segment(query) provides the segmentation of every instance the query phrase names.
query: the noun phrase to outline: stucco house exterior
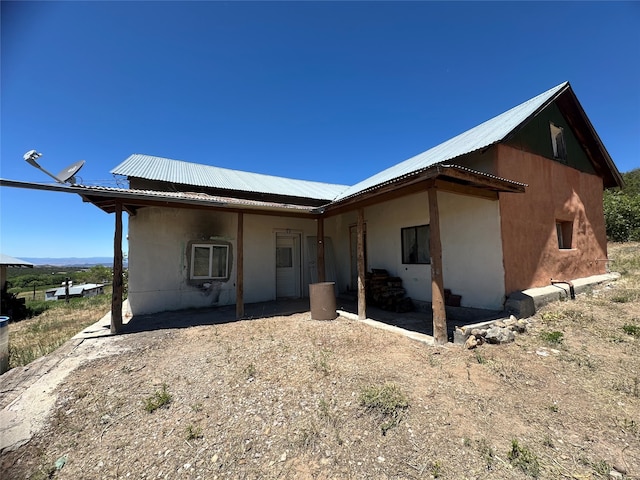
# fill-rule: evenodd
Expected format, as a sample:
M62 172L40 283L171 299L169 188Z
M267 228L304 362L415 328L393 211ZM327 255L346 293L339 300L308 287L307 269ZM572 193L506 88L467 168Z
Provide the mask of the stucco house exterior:
M567 81L445 142L351 186L288 179L139 154L132 155L111 171L128 179L129 188L65 187L107 212L116 214L116 264L121 211L128 212L129 303L133 314L235 303L240 318L245 303L309 296L309 284L321 281L335 282L337 292L358 291L359 316L365 316L365 273L380 268L399 278L414 303L432 308L436 343L446 342L445 288L460 296L461 306L501 310L509 293L550 284L551 280L570 280L605 273L607 251L602 202L604 188L622 186L622 178Z

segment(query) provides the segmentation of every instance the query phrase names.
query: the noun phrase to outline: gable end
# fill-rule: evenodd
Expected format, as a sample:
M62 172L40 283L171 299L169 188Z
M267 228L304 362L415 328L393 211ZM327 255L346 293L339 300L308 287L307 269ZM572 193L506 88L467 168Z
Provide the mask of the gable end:
M505 142L506 145L551 159L586 173L599 174L583 146L574 133L572 128L563 115L555 101L533 118L511 138Z

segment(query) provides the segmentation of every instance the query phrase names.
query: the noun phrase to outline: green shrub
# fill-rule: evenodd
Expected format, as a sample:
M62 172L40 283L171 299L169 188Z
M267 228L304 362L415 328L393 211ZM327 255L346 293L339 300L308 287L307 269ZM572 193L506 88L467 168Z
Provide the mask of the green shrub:
M168 407L172 400L172 395L167 392L167 385L163 383L162 389L157 391L150 397L146 399L145 404L145 409L148 413L152 413L156 410L160 408L168 408Z
M618 242L635 241L640 241L640 193L638 185L640 184L640 168L623 174L622 175L626 185L623 189L614 191L606 190L604 193L603 205L605 220L606 232L607 236L610 240Z
M625 324L622 328L625 333L632 336L637 337L635 338L640 338L640 325L630 324Z
M559 331L546 331L540 333L540 338L547 343L551 345L558 345L562 343L563 339L563 333Z
M508 454L508 459L513 466L521 469L526 474L537 479L540 473L540 466L538 458L528 447L520 445L517 439L513 439L512 442L512 447Z
M410 406L406 397L395 384L388 383L384 385L374 385L366 387L361 391L360 400L360 404L370 411L379 414L382 418L381 430L384 436L389 429L399 425L405 410Z

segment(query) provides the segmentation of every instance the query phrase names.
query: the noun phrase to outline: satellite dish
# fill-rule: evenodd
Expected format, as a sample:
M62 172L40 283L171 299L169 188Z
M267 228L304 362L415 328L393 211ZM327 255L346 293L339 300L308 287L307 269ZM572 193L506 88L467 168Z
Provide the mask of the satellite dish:
M55 176L62 183L66 183L68 182L72 184L76 183L75 175L82 167L86 163L83 159L69 166L64 169Z
M66 183L75 184L76 182L75 174L80 170L85 163L85 161L81 160L65 168L56 175L54 175L39 165L36 160L43 155L35 150L30 150L29 152L25 153L23 157L29 164L42 171L53 179L58 183Z

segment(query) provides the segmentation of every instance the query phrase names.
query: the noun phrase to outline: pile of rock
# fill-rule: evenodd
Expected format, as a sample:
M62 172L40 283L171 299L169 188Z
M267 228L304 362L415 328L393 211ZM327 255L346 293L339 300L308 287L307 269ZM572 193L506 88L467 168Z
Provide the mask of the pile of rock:
M512 314L509 319L495 321L486 327L478 328L461 327L460 329L463 335L468 335L464 344L465 348L472 349L484 343L497 344L512 342L515 338L515 333L525 333L529 325L529 321L525 319L516 319Z

